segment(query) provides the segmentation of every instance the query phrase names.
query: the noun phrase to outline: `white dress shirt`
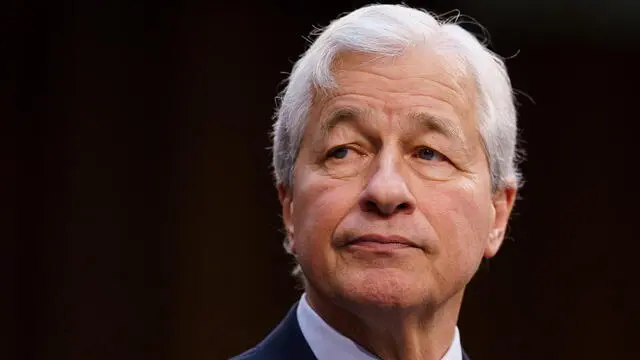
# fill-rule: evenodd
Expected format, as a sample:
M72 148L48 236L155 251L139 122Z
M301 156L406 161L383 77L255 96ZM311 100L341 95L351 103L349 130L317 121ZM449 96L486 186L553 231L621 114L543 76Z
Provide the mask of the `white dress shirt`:
M311 307L306 299L306 294L303 294L296 309L298 322L301 330L312 351L318 360L379 360L378 358L351 340L339 333L323 320ZM442 360L462 360L462 351L458 328L456 327L453 341L447 352L442 358Z

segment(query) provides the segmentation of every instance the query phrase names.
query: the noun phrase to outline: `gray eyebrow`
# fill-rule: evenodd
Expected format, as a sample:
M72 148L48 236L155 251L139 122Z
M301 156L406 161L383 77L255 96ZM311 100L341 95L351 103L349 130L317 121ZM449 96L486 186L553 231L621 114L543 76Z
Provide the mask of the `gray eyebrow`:
M466 145L465 137L461 130L448 119L440 117L424 112L412 112L407 115L415 131L419 132L423 131L439 133L448 139L460 145L464 148ZM326 138L334 127L340 124L354 122L356 123L371 116L372 112L370 109L350 106L341 107L331 112L326 116L321 119L321 138Z
M450 140L458 142L462 145L466 144L464 136L459 128L453 125L451 121L422 112L409 113L409 118L413 119L422 129L439 133L446 137Z
M359 119L364 118L370 116L371 111L367 109L363 109L356 107L341 107L332 112L327 116L322 119L321 128L321 134L323 138L327 136L331 131L334 128L339 124L347 122L353 122Z

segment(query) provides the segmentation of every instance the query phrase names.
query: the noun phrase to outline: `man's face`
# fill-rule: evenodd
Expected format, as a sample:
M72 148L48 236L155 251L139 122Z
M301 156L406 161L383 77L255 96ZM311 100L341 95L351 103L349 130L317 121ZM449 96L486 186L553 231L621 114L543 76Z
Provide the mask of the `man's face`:
M443 303L462 291L477 269L483 256L492 257L500 246L515 194L513 188L491 192L490 175L476 121L476 89L472 80L461 68L451 65L448 58L429 51L417 49L397 58L381 58L365 54L343 53L335 60L333 70L338 87L327 94L319 92L314 99L295 166L292 189L280 188L283 216L293 251L310 286L325 296L368 305L402 307Z

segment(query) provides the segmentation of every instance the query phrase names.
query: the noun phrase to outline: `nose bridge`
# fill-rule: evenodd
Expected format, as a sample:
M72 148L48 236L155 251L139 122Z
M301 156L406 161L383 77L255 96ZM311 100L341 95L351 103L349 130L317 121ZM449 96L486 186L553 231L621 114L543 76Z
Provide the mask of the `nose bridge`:
M390 184L396 182L405 183L402 174L400 154L392 148L383 148L379 154L378 163L376 168L370 179L370 183L376 180L384 180L381 182Z
M414 200L409 188L405 174L401 152L392 148L383 148L378 155L377 165L369 178L368 183L363 194L363 199L366 209L380 212L389 215L401 209L408 210L413 209L414 205Z

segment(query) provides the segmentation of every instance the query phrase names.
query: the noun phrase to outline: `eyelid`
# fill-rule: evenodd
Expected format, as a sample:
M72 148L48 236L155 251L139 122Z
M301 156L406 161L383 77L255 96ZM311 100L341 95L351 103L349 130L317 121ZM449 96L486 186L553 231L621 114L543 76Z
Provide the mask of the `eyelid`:
M345 143L339 144L332 146L331 145L327 151L328 152L329 152L333 150L341 148L356 149L358 148L358 145L356 143L350 142L352 143Z

